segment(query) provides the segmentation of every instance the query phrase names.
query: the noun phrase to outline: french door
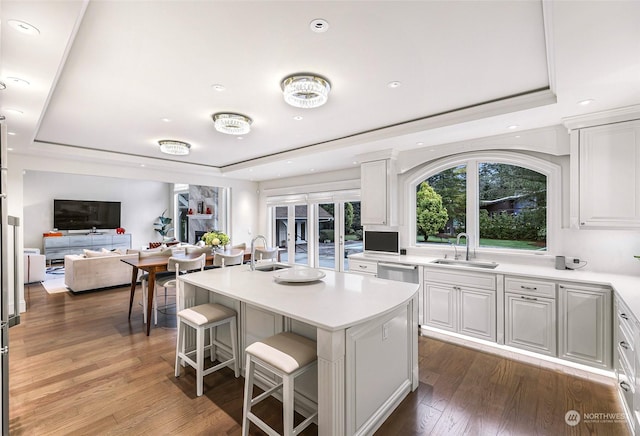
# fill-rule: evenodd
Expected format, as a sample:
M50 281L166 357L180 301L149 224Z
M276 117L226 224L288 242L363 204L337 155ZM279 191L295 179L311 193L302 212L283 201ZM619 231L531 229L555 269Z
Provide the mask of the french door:
M315 204L313 208L315 224L314 229L317 235L314 239L318 243L313 247L314 257L313 266L340 271L348 271L348 255L362 252L362 227L360 221L360 201L339 201L337 202L324 202Z
M310 265L309 258L309 248L311 244L309 238L310 231L309 208L307 204L292 204L272 207L272 243L280 248L280 261L286 263L295 264Z

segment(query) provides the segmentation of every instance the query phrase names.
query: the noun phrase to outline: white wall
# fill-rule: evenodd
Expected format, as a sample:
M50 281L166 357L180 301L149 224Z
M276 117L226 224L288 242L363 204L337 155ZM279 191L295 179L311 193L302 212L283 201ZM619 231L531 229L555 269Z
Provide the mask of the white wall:
M123 227L134 236L136 245L145 244L157 238L150 219L161 214L170 199L168 191L166 199L161 199L160 191L168 184L177 183L227 187L231 190L231 211L230 236L233 243L250 242L249 232L258 226L258 183L228 178L220 175L219 171L207 167L153 159L142 159L124 155L107 155L79 149L77 160L52 154L33 156L10 152L8 158L8 199L9 215L18 217L24 225L27 221L29 230L23 225L18 230L16 245L20 248L28 246L25 242L41 247L41 233L52 229L52 200L59 195L70 193L81 195L87 199L99 199L98 195L108 199L123 198ZM23 268L21 261L17 266L18 283L22 284ZM129 208L134 202L144 209L132 215ZM19 289L21 311L26 310L24 299L24 289ZM58 183L70 182L73 186L61 187ZM92 155L100 155L100 164Z
M587 229L569 229L570 198L571 192L570 187L569 136L567 130L560 125L518 133L517 139L513 134L490 138L484 138L453 144L447 144L398 153L398 167L404 172L430 161L454 154L480 150L517 150L528 153L555 163L561 166L561 219L557 229L557 243L554 252L535 256L527 254L522 256L493 254L485 258L498 261L542 264L553 268L555 254L579 258L587 262L584 270L622 274L640 274L640 260L635 259L633 255L640 255L640 231L619 229L611 230ZM300 193L300 183L308 186L329 181L337 185L354 179L354 173L346 171L294 178L261 182L261 223L267 220L264 203L264 193L275 192L280 195ZM431 249L409 249L410 254L418 254L442 255L442 247ZM405 196L403 183L398 183L398 196L401 200L399 205L400 209L408 207L402 200ZM406 213L400 213L399 229L401 233L407 230Z
M154 230L153 224L164 210L168 211L167 216L171 216L171 199L173 185L162 182L126 179L35 171L25 171L23 189L23 218L24 246L43 249L43 233L53 229L53 199L66 199L108 201L121 201L121 225L132 237L132 248L147 246L148 242L161 240L161 236Z

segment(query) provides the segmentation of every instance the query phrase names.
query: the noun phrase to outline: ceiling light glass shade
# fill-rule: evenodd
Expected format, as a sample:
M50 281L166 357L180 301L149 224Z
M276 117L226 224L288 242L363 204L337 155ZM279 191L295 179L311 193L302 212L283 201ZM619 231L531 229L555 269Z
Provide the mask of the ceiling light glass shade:
M249 133L252 122L250 118L240 114L230 113L217 113L212 116L214 122L214 126L216 130L222 133L234 135L243 135Z
M159 143L161 152L168 154L175 155L188 155L190 151L190 144L184 142L172 140L161 140L157 143Z
M283 92L285 102L295 107L304 108L313 108L321 106L326 103L331 86L328 80L318 76L308 75L293 75L284 79L281 85Z

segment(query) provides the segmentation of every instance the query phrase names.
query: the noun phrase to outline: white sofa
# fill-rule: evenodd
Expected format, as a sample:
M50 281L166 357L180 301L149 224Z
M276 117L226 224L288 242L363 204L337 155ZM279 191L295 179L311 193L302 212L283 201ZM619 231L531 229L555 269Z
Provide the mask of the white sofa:
M44 281L46 277L46 260L45 255L39 254L39 250L36 252L28 252L25 248L24 257L24 268L23 272L24 278L23 282L26 284Z
M72 292L79 292L110 287L126 285L131 283L132 267L120 260L127 258L138 259L138 253L122 254L104 251L102 255L89 253L89 255L66 255L64 259L65 271L65 284Z

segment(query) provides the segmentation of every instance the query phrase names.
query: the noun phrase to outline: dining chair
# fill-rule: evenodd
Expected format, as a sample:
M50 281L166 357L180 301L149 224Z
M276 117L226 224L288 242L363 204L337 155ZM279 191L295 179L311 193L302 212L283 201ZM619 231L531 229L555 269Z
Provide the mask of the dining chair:
M149 274L145 273L139 276L139 280L141 284L142 292L143 321L143 323L147 324L147 312L148 290L148 282ZM138 255L140 259L151 257L162 256L170 257L173 251L169 248L161 249L163 248L156 248L154 249L150 249L138 251ZM156 274L156 279L160 279L161 277L172 276L172 272L162 272ZM157 325L157 312L153 314Z
M204 253L207 254L211 254L212 250L213 249L209 246L186 246L185 249L186 254L200 254Z
M169 257L167 267L168 274L164 274L160 277L156 276L155 284L156 288L164 288L165 294L165 308L167 305L168 289L177 289L178 279L178 275L196 271L203 271L206 261L206 254L202 253L200 256L194 259L187 259L175 257ZM154 304L154 322L157 326L158 298L157 291L154 296L153 304Z
M237 244L232 246L231 248L234 249L240 249L244 251L246 251L247 245L244 241L243 243Z
M255 261L267 260L272 261L277 261L278 251L278 247L258 247L254 249Z
M215 253L213 264L215 266L226 267L224 266L240 265L243 263L244 257L244 250L231 250L231 254L219 253Z

